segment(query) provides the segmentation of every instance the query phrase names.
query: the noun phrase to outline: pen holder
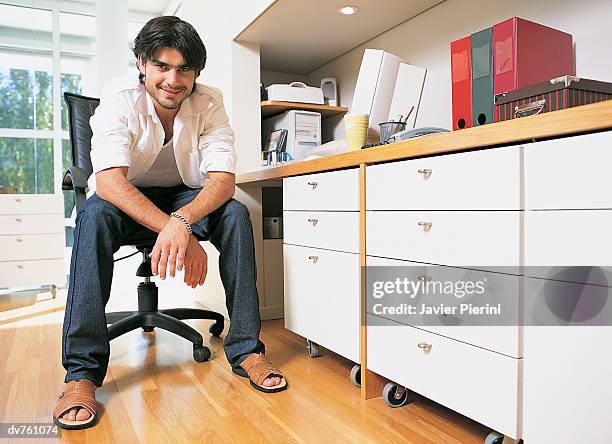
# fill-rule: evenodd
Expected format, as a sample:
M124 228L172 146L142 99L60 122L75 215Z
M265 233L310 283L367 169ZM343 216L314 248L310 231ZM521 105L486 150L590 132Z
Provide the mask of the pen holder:
M398 132L403 131L406 127L406 122L387 121L389 122L383 122L379 124L380 130L380 143L384 143L388 139L394 134Z

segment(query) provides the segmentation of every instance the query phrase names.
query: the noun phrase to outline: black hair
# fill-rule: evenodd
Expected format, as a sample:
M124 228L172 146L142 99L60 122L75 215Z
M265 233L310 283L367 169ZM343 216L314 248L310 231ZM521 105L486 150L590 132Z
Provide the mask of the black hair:
M133 52L137 59L137 61L146 62L151 60L158 49L166 47L175 49L181 53L187 65L192 69L196 70L196 76L205 67L207 55L205 46L194 27L190 24L175 16L160 16L152 19L147 22L136 37L134 44ZM144 83L144 73L140 73L139 76L140 83Z

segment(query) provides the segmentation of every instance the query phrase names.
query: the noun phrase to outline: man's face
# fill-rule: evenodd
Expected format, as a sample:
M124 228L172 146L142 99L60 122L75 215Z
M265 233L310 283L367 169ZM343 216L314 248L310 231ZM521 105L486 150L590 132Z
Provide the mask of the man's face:
M176 49L170 48L160 48L155 53L152 59L144 63L140 61L138 62L141 73L145 74L145 86L146 90L157 103L162 107L168 109L178 109L182 103L192 92L196 76L196 71L186 65L182 55Z

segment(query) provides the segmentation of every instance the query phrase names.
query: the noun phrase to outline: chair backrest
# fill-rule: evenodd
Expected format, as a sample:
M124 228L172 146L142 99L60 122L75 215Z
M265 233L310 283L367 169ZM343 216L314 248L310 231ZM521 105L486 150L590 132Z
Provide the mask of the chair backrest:
M71 146L71 156L72 164L82 169L88 178L93 172L90 155L92 132L89 121L100 102L99 98L93 98L69 92L64 92L64 99L68 107L69 125L69 131Z

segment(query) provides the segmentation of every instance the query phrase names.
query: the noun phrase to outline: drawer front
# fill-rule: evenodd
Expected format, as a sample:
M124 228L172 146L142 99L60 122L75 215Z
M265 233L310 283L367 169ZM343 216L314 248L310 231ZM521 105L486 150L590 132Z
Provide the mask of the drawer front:
M63 205L63 198L61 195L49 194L25 194L23 195L0 195L0 214L63 214L64 210Z
M610 170L612 155L610 148L612 144L612 132L604 132L533 143L525 146L525 203L527 209L612 209L612 177Z
M61 285L65 283L64 259L54 259L52 260L20 261L6 262L0 262L0 287L11 287L30 286L50 284L56 284Z
M0 261L14 261L44 259L59 259L64 257L64 234L40 234L37 235L0 236Z
M520 197L520 160L521 147L510 147L403 161L371 166L367 168L366 204L368 210L513 210L522 208Z
M283 210L326 210L349 211L359 211L359 169L354 169L345 170L292 177L283 179Z
M64 220L62 214L50 214L46 215L0 215L0 235L38 234L60 233L64 232L63 224Z
M505 356L415 328L389 322L384 326L367 327L367 359L368 369L500 432L516 439L520 433L518 414L518 387L522 360ZM428 353L423 347L431 346Z
M465 211L435 212L410 212L368 211L366 229L366 250L369 255L443 265L462 266L476 266L486 269L499 266L519 266L520 230L522 211L469 212Z
M612 210L568 210L564 211L525 211L525 255L526 275L573 282L612 286L612 237L609 232L612 225Z
M421 315L396 315L383 312L385 307L394 307L398 301L393 297L369 298L366 310L371 314L378 315L403 324L409 324L418 328L512 357L519 358L523 356L521 340L522 330L519 316L523 308L522 300L523 278L519 276L449 267L428 265L405 261L386 259L367 256L368 285L377 280L390 281L390 276L406 278L411 282L417 283L424 278L429 282L438 282L448 285L463 282L480 283L485 291L481 294L464 292L459 299L452 296L444 298L422 291L410 298L410 304L416 307L417 313L421 313L423 305L437 307L443 300L444 306L457 307L455 313L444 315L425 314ZM465 316L461 314L461 304L470 304L477 306L501 307L501 314L479 315L477 321L483 320L483 325L474 325L473 320L465 319L470 325L463 325ZM377 267L389 267L390 274L386 274L387 270ZM396 267L402 267L401 271L392 271ZM402 296L402 303L409 302Z
M327 348L355 362L359 362L360 332L359 304L360 300L359 286L360 278L359 255L322 250L284 244L284 297L285 327L290 330Z
M359 212L318 212L284 211L283 221L284 225L284 243L314 247L354 253L359 253Z

